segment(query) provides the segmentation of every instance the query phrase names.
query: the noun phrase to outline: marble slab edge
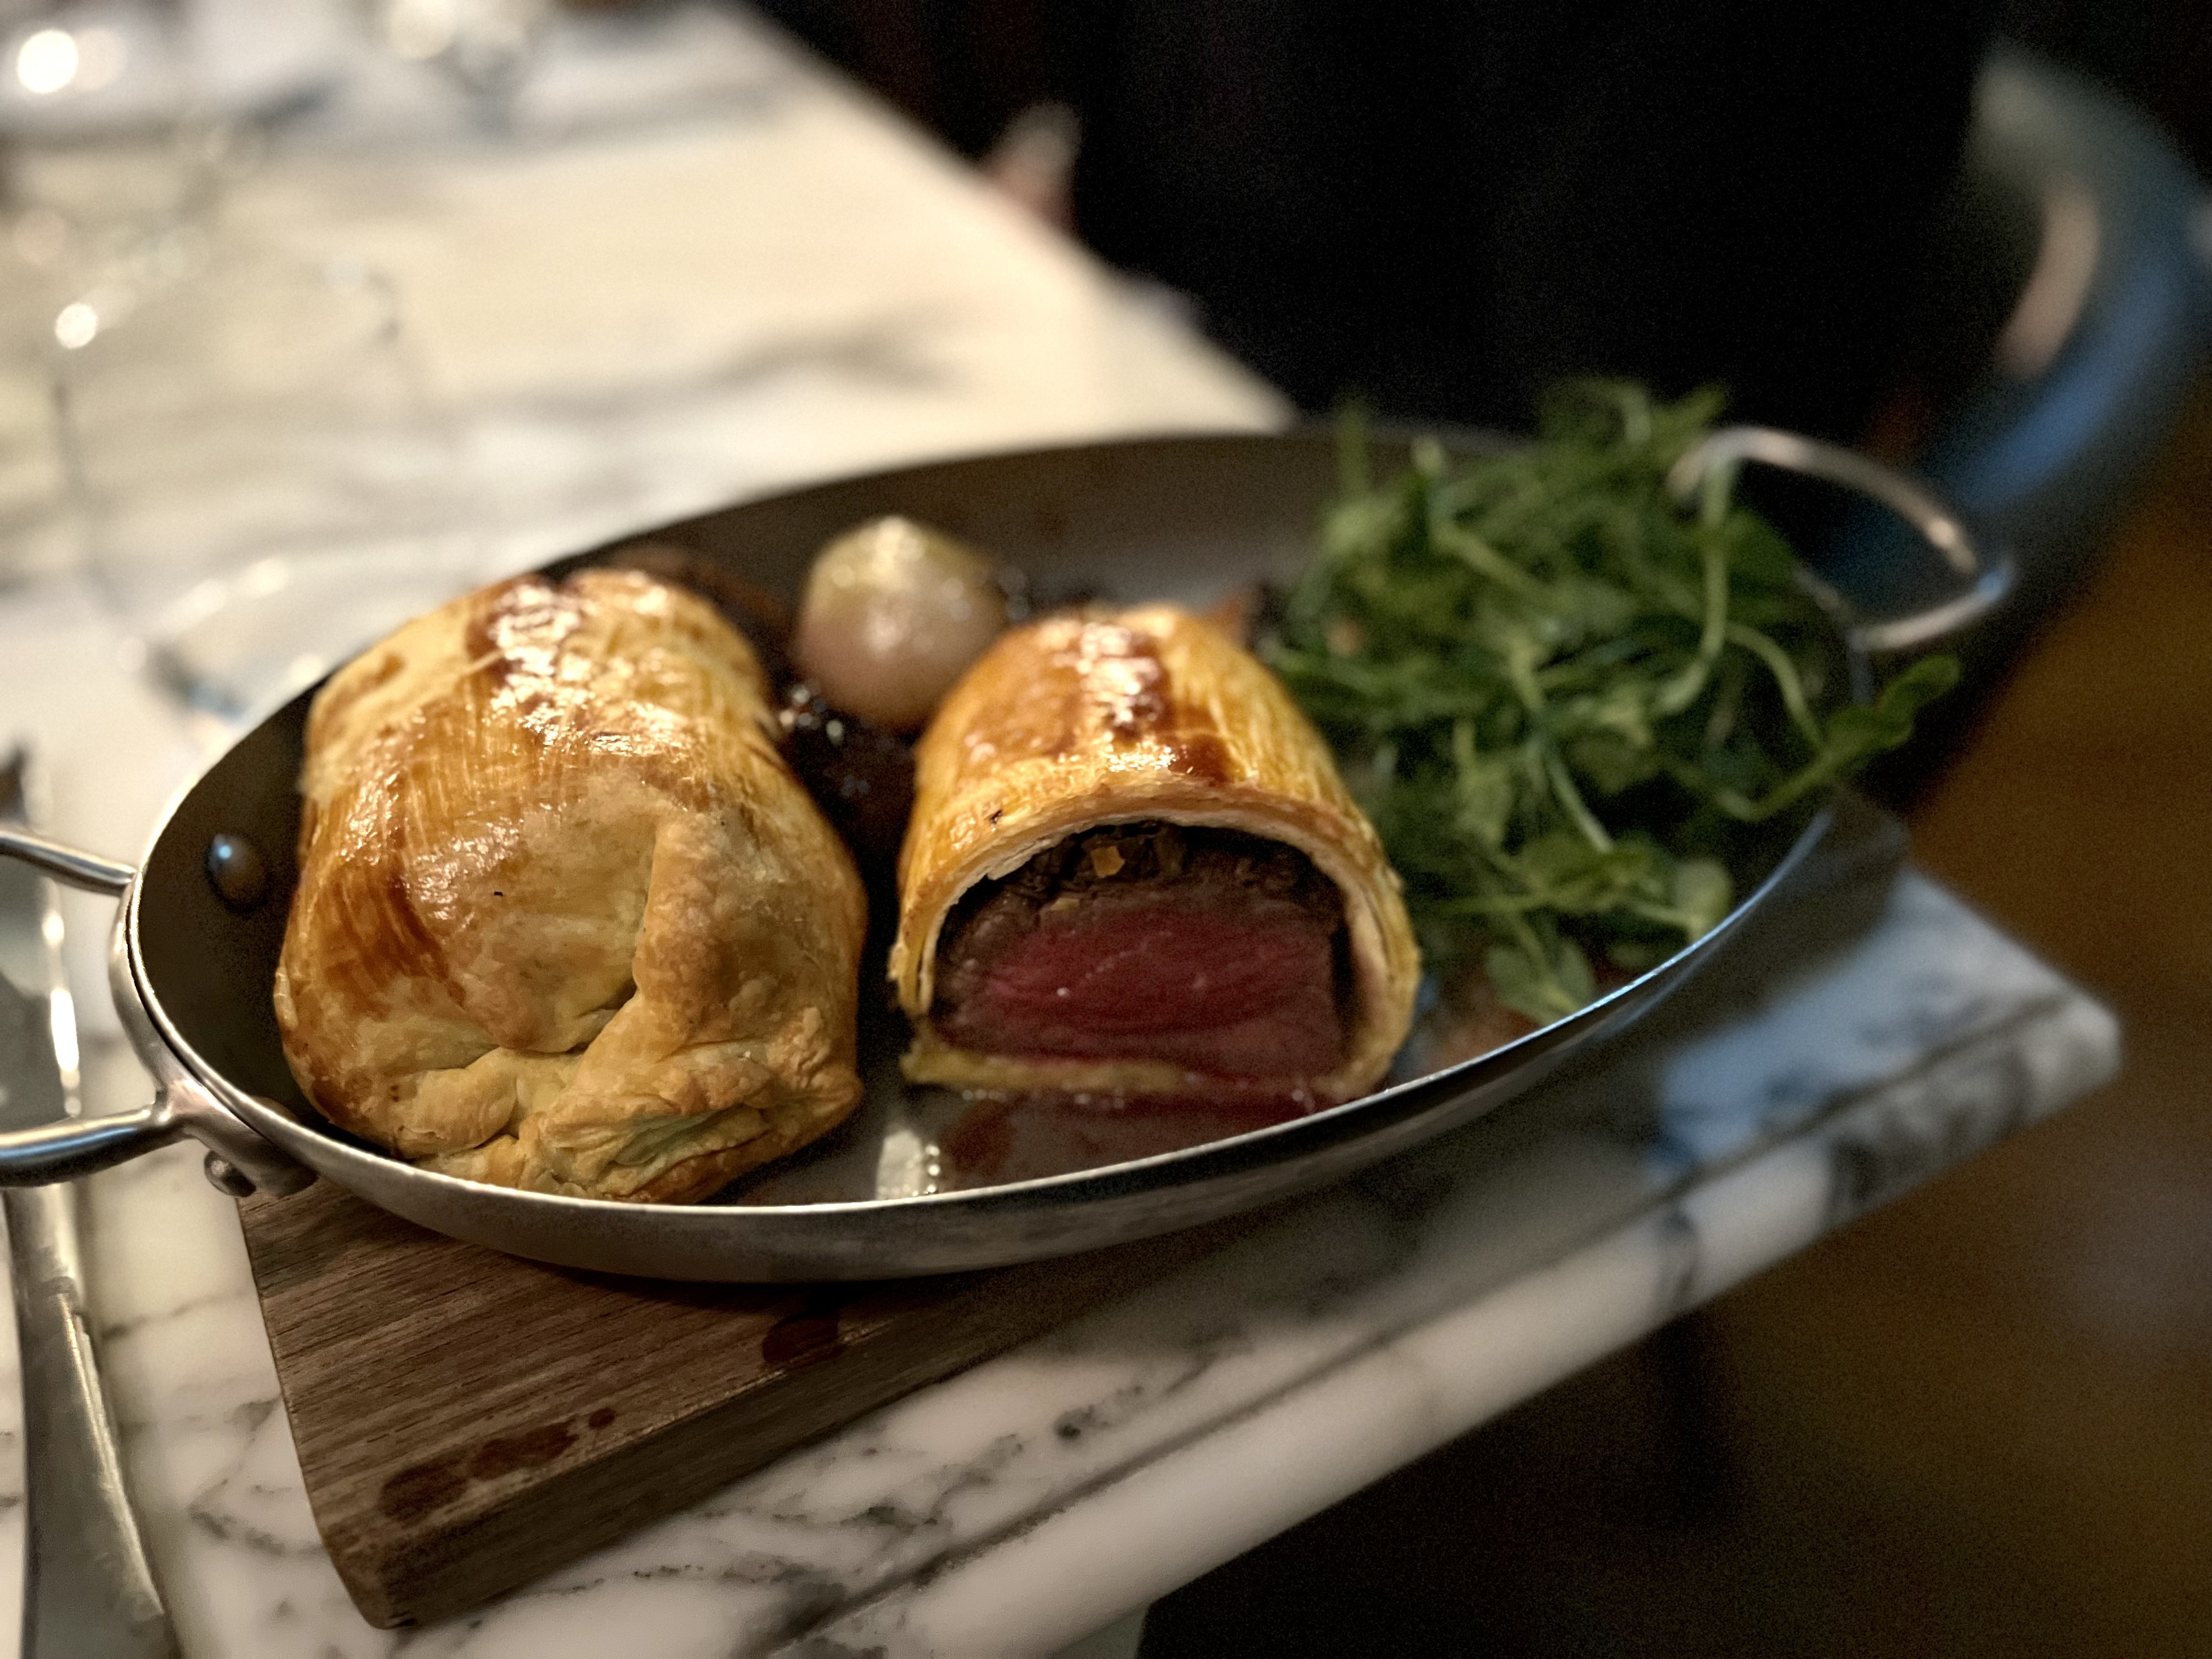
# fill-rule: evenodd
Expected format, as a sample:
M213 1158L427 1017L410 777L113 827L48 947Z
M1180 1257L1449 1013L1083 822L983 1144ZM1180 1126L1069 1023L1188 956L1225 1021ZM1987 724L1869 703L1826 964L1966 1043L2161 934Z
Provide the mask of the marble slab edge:
M1383 1336L1141 1460L1115 1468L773 1650L778 1659L914 1659L1051 1653L1305 1519L2094 1089L2118 1069L2118 1030L2109 1011L2070 989L2030 1005L2001 1024L1932 1055L1905 1074L1841 1097L1818 1121L1690 1181L1492 1292Z

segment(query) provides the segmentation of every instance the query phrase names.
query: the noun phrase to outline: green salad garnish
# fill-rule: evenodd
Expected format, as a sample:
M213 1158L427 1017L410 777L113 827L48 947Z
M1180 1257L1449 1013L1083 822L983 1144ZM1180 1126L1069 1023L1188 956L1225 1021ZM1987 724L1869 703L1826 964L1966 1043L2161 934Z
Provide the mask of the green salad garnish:
M1370 480L1365 434L1347 422L1343 489L1326 515L1317 556L1289 597L1267 654L1332 744L1396 868L1430 963L1446 975L1479 964L1504 1002L1540 1022L1573 1012L1597 995L1601 972L1638 973L1715 926L1828 786L1909 736L1916 712L1958 678L1949 657L1918 659L1863 704L1853 701L1832 602L1806 578L1780 533L1733 497L1733 473L1716 471L1686 507L1668 491L1668 469L1708 430L1722 400L1708 392L1668 406L1623 383L1580 383L1551 399L1534 445L1470 462L1453 462L1432 442L1416 446L1410 469L1380 483Z

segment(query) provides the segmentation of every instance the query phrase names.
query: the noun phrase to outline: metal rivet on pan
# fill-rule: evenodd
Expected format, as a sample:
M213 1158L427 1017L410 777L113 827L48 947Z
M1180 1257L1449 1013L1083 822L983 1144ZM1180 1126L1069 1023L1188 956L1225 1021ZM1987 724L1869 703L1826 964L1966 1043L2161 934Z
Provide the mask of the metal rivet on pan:
M270 872L265 857L248 838L228 833L219 833L211 838L206 855L206 872L210 884L222 901L233 910L243 913L255 908L267 894Z
M253 1195L257 1189L252 1180L215 1152L209 1152L204 1162L204 1170L209 1182L218 1190L234 1198L243 1198Z

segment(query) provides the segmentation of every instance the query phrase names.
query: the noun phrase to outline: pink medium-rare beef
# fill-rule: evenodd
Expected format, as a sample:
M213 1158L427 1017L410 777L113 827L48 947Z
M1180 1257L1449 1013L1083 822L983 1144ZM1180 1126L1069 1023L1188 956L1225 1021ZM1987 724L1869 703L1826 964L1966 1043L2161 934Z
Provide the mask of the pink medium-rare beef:
M1109 825L1047 851L1004 882L988 884L963 900L939 947L935 1025L947 1039L973 1051L1032 1056L1156 1059L1224 1079L1297 1079L1324 1075L1343 1060L1349 974L1340 893L1295 849L1237 832L1148 824Z
M1343 1046L1333 987L1331 936L1307 914L1278 899L1249 904L1198 902L1156 891L1103 897L1067 916L1041 915L996 957L982 961L970 992L939 1028L963 1046L991 1052L1072 1057L1158 1059L1221 1077L1315 1076L1338 1064Z

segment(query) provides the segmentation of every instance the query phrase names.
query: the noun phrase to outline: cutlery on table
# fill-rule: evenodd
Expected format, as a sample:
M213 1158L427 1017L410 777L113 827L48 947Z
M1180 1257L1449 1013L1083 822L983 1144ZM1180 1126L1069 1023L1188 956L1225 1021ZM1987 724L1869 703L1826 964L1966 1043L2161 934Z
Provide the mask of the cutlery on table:
M174 1659L176 1638L156 1587L124 1482L116 1428L98 1370L76 1224L77 1190L71 1184L0 1190L7 1231L21 1356L26 1516L21 1659ZM52 883L24 864L0 863L0 1132L79 1115L76 1028L61 960L61 918ZM30 759L21 746L0 756L0 819L29 825L35 795Z

